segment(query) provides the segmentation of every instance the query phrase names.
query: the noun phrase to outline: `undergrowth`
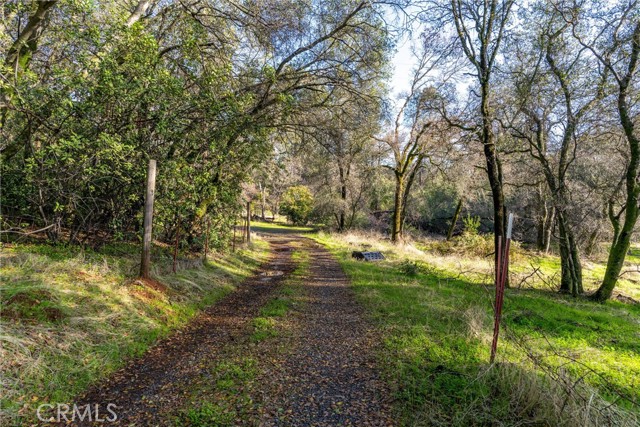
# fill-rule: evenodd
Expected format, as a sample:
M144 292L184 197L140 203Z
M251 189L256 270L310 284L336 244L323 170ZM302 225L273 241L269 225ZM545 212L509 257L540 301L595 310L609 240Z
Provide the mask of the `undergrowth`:
M255 268L266 259L267 243L258 239L252 246L230 254L212 254L206 263L194 258L182 260L176 274L171 273L171 255L161 248L154 248L153 281L135 281L139 266L139 254L137 246L121 244L104 247L100 252L83 251L76 247L39 245L16 245L3 247L0 253L0 303L1 315L0 351L1 389L0 402L2 409L0 424L11 421L13 425L34 418L36 408L42 403L69 402L89 385L101 379L121 366L129 359L144 353L149 346L173 330L183 325L201 310L232 290L235 284L252 274Z

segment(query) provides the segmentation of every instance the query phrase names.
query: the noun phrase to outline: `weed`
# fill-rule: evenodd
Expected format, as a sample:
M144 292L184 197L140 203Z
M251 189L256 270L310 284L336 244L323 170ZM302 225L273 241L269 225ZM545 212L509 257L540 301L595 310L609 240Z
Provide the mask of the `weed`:
M235 411L230 411L223 406L205 401L200 406L194 407L184 411L176 420L176 426L203 427L221 427L234 425L234 420L236 416Z
M469 214L463 218L463 221L465 233L472 235L477 235L481 224L481 219L477 216L472 216Z
M399 270L405 275L412 277L414 277L418 275L420 268L420 267L416 261L411 261L407 260L402 262L399 266Z

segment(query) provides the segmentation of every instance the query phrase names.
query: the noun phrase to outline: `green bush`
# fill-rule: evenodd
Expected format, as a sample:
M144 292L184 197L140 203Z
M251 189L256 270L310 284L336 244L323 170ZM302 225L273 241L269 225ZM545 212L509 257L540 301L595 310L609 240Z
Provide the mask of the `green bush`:
M303 225L307 223L313 207L313 197L309 189L304 186L295 186L287 189L283 195L280 209L280 213L287 216L288 220L295 225Z
M413 277L417 276L420 271L420 267L416 261L411 261L408 260L404 261L400 264L399 269L404 275L408 276Z
M468 213L467 217L463 218L463 221L465 229L465 233L467 233L471 235L477 235L478 233L479 228L481 224L481 218L476 216L472 216Z

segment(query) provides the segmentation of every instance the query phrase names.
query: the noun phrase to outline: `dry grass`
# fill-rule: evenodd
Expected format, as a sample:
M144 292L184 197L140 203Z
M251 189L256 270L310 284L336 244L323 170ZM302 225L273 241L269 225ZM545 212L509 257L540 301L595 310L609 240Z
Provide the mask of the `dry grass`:
M478 381L483 381L491 385L493 393L499 394L508 417L514 421L512 425L537 425L579 427L596 427L603 426L632 427L637 425L637 417L612 405L600 396L596 390L583 384L575 384L575 379L565 372L559 371L555 377L538 373L531 367L523 368L523 364L503 363L488 367L478 377Z
M450 242L428 236L415 241L409 238L403 243L395 245L381 233L364 231L355 231L340 235L340 241L356 250L369 248L382 251L390 260L406 259L428 263L431 267L439 269L451 276L464 278L476 282L492 283L493 274L493 238L488 235L465 235L456 237ZM560 261L558 256L524 249L518 242L512 242L510 254L510 277L512 286L525 289L558 290L560 281ZM634 246L626 260L622 276L613 297L624 302L632 302L629 298L640 302L640 246ZM606 251L602 251L592 258L583 259L584 284L586 292L592 292L596 290L604 276L606 264Z
M140 354L156 340L184 324L202 308L232 290L234 284L248 276L257 265L266 259L266 243L258 240L251 249L239 251L232 255L214 254L206 264L196 260L185 260L176 274L170 273L170 257L158 250L153 272L158 282L147 283L134 280L138 267L138 252L130 248L114 251L120 255L81 252L75 249L37 245L5 247L0 251L0 307L1 311L0 336L0 402L3 410L0 421L20 424L22 418L32 418L36 407L42 403L68 403L89 384L98 380L119 367L129 358Z

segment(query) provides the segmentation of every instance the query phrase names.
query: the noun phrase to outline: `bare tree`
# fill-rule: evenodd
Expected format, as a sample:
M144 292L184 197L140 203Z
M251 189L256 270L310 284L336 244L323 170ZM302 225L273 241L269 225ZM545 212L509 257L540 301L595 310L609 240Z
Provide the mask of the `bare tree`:
M586 13L580 16L576 13L565 17L572 25L574 37L596 57L607 73L611 75L616 92L616 106L620 125L626 138L628 153L628 159L624 173L624 193L622 206L618 209L610 202L609 217L614 230L612 243L607 262L607 266L603 280L593 297L596 301L604 301L610 298L620 275L639 213L640 184L639 180L640 162L640 135L637 128L638 113L634 106L639 91L640 31L640 13L637 0L616 4L603 14L601 10L586 9ZM592 37L582 35L585 27L592 28Z
M446 11L443 22L452 21L456 34L457 44L470 64L473 76L479 87L479 101L477 115L479 122L471 125L464 125L453 123L475 133L482 145L486 163L486 169L492 194L494 221L494 233L496 249L498 240L505 235L506 223L506 213L502 170L496 144L494 129L494 114L492 106L492 78L515 0L450 0L441 4L440 9Z
M562 18L557 9L541 3L536 5L530 18L538 24L527 37L531 42L529 52L529 62L517 63L512 67L519 107L515 119L505 126L510 129L513 136L528 141L528 151L539 164L551 196L553 211L558 228L562 271L560 291L577 295L583 293L582 270L576 233L570 219L571 200L568 179L569 169L576 159L577 147L580 139L586 140L580 133L588 132L587 117L605 95L604 86L606 75L599 76L592 59L575 42L571 43L570 26Z
M393 163L385 166L392 171L395 179L394 204L391 227L391 236L393 243L402 240L403 236L407 200L416 176L428 154L428 150L432 145L433 135L429 132L436 122L434 103L439 97L436 88L431 85L431 74L445 56L441 51L427 49L433 37L425 36L422 49L418 54L418 63L414 71L411 85L407 93L403 98L396 115L390 132L379 140L388 146L393 157Z

